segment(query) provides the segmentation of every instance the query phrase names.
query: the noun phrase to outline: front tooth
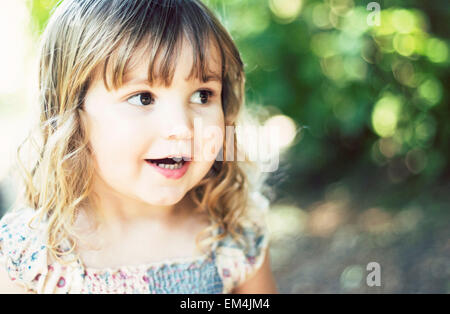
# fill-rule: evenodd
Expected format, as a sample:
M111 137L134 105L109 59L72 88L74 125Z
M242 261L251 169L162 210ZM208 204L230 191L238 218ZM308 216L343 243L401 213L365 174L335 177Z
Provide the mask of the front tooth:
M157 164L157 166L159 166L161 168L174 170L175 169L180 169L182 166L182 164L180 163L170 165L168 164L164 164L160 163L162 164Z

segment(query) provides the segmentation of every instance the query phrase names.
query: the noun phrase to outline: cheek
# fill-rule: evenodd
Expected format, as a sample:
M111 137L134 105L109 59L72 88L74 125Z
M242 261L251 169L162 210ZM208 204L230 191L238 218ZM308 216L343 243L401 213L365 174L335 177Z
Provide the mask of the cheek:
M206 161L207 163L212 165L221 149L224 143L224 134L225 130L224 123L223 114L219 115L213 119L205 120L204 124L201 130L196 134L200 135L201 133L201 138L196 138L196 143L195 147L196 151L200 153L196 155L198 161Z
M94 116L91 120L90 127L90 142L92 147L95 160L100 173L106 176L119 176L123 177L125 173L129 175L137 165L136 161L140 155L140 150L142 147L142 136L139 135L139 125L135 123L130 123L129 120L112 113L104 115L100 118Z

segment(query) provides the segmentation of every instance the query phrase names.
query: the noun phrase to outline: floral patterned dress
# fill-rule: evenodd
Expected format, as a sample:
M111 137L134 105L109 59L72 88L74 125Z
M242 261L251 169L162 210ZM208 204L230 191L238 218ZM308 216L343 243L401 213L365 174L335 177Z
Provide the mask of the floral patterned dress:
M223 293L231 293L234 288L253 275L263 262L269 243L269 235L265 222L265 215L268 210L268 201L260 193L251 195L254 202L252 213L244 222L244 238L249 245L249 250L245 254L241 246L229 235L220 241L215 242L211 250L207 253L200 256L173 259L134 266L98 269L86 268L80 259L70 254L66 258L73 261L67 264L56 262L50 262L49 254L46 243L47 235L45 221L36 226L29 227L28 222L37 213L34 209L24 208L5 214L0 221L0 266L6 270L11 280L24 287L27 291L37 293L202 293L210 294ZM221 227L214 229L214 234L222 232Z

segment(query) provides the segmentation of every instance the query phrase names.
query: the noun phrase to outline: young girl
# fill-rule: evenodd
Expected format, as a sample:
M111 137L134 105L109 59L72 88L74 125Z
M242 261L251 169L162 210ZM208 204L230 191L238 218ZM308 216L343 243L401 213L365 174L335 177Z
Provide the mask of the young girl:
M64 0L55 11L44 33L40 59L40 100L39 139L31 134L28 140L36 150L37 159L29 167L20 160L21 144L18 155L24 181L23 204L3 217L0 224L0 292L69 293L276 293L276 286L270 269L268 232L264 220L269 201L258 191L258 181L251 176L252 163L226 159L238 149L235 133L230 140L225 140L225 126L235 126L243 103L244 79L243 64L231 37L209 10L197 0Z

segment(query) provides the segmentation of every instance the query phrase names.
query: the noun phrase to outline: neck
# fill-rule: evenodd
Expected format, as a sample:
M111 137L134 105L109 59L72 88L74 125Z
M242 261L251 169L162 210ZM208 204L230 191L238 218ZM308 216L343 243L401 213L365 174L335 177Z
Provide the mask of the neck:
M135 234L151 234L157 230L176 230L181 226L192 220L196 215L193 210L194 207L190 206L190 199L186 196L184 199L173 206L154 206L146 204L138 204L135 206L120 206L123 204L105 201L93 203L91 202L80 210L75 225L75 229L79 237L79 244L84 247L103 247L130 237Z
M172 228L180 225L189 218L195 216L195 205L187 193L178 203L171 205L155 205L129 198L114 191L101 184L98 184L87 202L80 208L76 222L74 227L83 238L101 234L103 238L111 240L119 238L135 230L146 230L163 228L168 227Z

